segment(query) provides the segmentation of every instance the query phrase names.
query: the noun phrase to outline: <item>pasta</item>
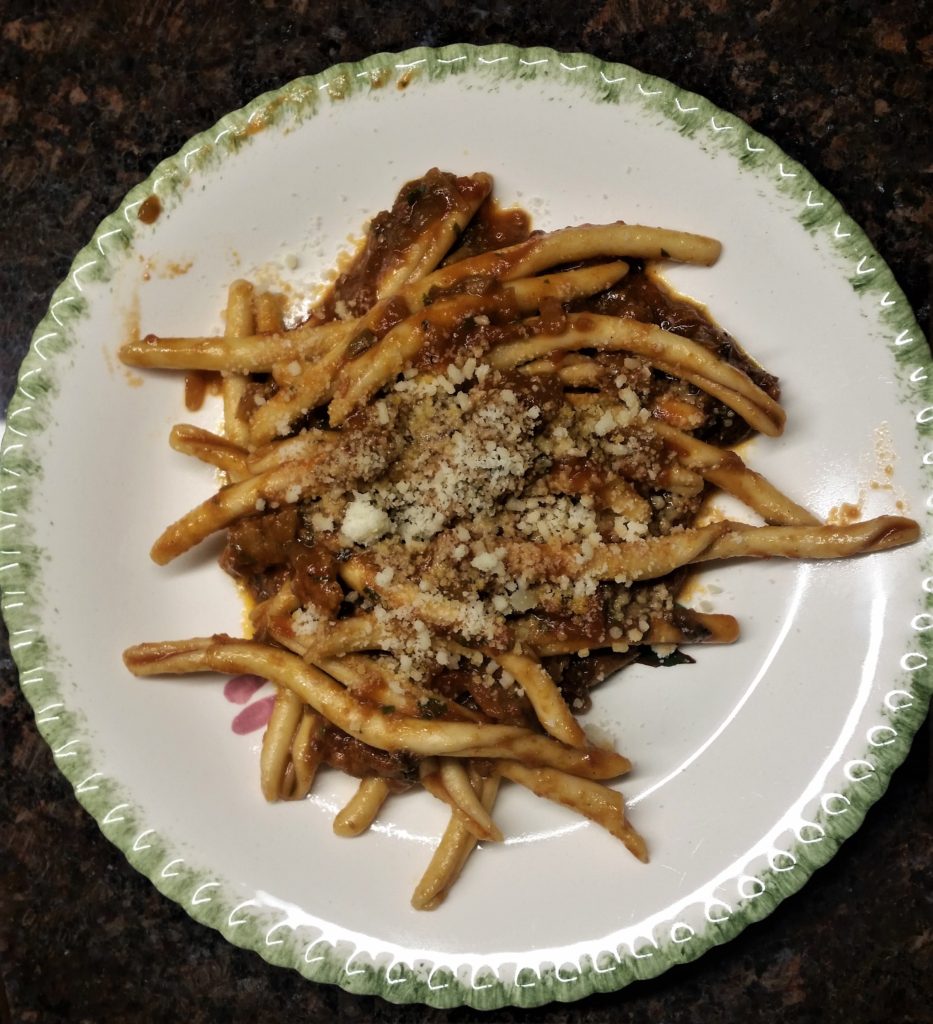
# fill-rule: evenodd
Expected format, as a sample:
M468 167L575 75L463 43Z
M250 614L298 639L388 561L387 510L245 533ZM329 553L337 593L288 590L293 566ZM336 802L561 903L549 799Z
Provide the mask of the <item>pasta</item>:
M120 352L128 365L220 374L223 432L178 424L169 438L173 448L215 467L225 476L221 489L165 529L150 551L157 564L170 562L218 531L227 530L221 563L251 597L251 638L217 636L137 644L123 654L133 674L255 673L278 687L260 758L260 789L268 801L303 799L324 766L358 777L359 789L333 822L336 834L353 837L368 829L394 794L417 785L448 806L451 820L411 900L416 909L440 906L478 842L499 842L509 829L495 814L497 793L509 782L593 820L644 862L649 853L612 782L630 770L628 758L591 740L581 720L591 688L625 663L691 660L676 649L698 643L732 643L739 634L735 618L687 609L678 600L690 566L717 558L834 559L886 550L918 538L916 522L892 515L844 526L825 524L745 464L733 447L754 433L777 437L785 426L777 383L696 307L668 291L656 272L657 260L715 263L720 244L690 233L616 223L533 234L526 214L497 207L488 174L459 177L436 169L402 187L392 208L372 219L364 246L302 323L285 326L281 298L241 280L230 285L223 337L133 339ZM698 518L706 498L716 488L741 500L762 524Z

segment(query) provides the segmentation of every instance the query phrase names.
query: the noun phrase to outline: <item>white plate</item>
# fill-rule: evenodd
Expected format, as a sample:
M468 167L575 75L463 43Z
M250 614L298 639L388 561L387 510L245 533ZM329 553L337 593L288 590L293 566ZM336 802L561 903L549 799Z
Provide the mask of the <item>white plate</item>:
M721 324L782 380L789 427L782 438L755 441L748 458L780 487L822 515L846 501L866 515L898 511L927 522L932 450L927 348L891 273L832 197L766 139L701 98L623 66L551 51L461 47L380 56L292 83L229 116L161 165L100 228L56 293L25 360L3 443L3 579L12 646L40 727L80 799L134 865L196 918L272 961L355 991L438 1005L531 1005L621 987L727 940L798 888L856 827L903 757L930 698L929 543L841 564L747 563L710 568L696 597L740 618L743 638L732 647L699 651L695 665L666 670L633 667L597 692L592 718L637 765L623 786L634 822L651 844L652 863L643 867L603 832L517 790L507 791L496 816L510 840L477 855L441 911L416 913L407 901L445 822L442 808L417 795L392 801L375 831L352 842L332 835L331 812L350 793L350 781L329 772L305 804L269 806L256 782L259 732L237 734L222 679L139 681L127 675L119 654L131 642L240 630L242 610L234 588L213 562L217 545L160 569L148 561L148 546L166 524L210 493L211 472L169 451L166 434L185 414L176 376L130 373L115 359L118 346L138 329L167 335L217 332L229 280L256 275L300 289L314 287L371 213L388 206L400 184L432 167L493 173L499 197L528 207L540 228L623 219L711 234L724 241L724 256L713 269L671 268L669 281L709 305ZM138 221L140 204L155 193L164 211L152 226ZM214 427L219 411L211 405L201 421Z

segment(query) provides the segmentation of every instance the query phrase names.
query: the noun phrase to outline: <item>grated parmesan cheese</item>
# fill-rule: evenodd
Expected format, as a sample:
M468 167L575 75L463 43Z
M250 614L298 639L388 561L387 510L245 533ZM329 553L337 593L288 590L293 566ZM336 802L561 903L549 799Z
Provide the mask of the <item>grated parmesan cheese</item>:
M385 511L372 504L366 494L357 494L354 499L346 508L340 532L342 537L351 543L365 545L374 541L389 532L391 524Z

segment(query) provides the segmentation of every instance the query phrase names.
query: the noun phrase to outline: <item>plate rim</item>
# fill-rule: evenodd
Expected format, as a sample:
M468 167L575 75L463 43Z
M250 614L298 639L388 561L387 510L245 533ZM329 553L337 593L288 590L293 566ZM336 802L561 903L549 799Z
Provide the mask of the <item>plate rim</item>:
M810 233L828 232L833 246L851 265L850 285L880 295L878 321L890 334L889 347L897 364L919 363L910 380L924 406L915 416L918 441L933 434L932 360L911 308L891 272L863 232L831 194L772 141L703 97L627 65L543 47L453 45L377 53L357 62L339 64L263 93L192 138L129 192L78 253L34 333L9 404L0 460L0 512L7 535L0 575L11 653L19 671L20 687L34 711L37 728L50 747L57 766L74 787L76 797L130 864L198 922L217 929L233 944L254 951L273 964L294 968L310 980L333 983L355 994L375 994L393 1002L488 1009L511 1005L528 1007L621 989L635 980L653 977L735 937L797 890L858 830L870 806L882 795L926 715L933 686L933 577L926 580L917 620L925 616L923 629L916 627L916 650L901 658L901 668L911 680L911 704L893 708L898 726L893 739L873 752L871 770L853 779L842 796L850 803L846 815L827 812L814 824L823 834L796 843L794 869L775 867L754 877L761 891L748 891L745 903L701 932L686 935L671 928L669 940L623 957L606 950L615 963L579 962L569 977L563 965L548 964L505 982L480 962L466 977L439 966L366 959L346 944L270 937L280 923L268 916L247 917L245 905L230 906L204 869L185 865L169 841L148 830L119 782L95 770L93 749L79 738L88 735L82 711L67 708L57 676L46 664L61 659L42 629L41 590L43 552L30 542L31 480L42 475L41 463L30 455L29 440L41 434L50 421L56 389L54 372L72 346L69 330L85 313L84 286L109 280L111 259L130 249L138 221L135 212L150 194L170 204L200 170L232 154L258 130L275 125L283 117L313 117L321 103L339 102L387 74L428 75L429 81L479 67L498 80L563 74L607 103L634 100L672 120L685 135L704 133L704 142L729 149L741 164L760 170L766 160L777 166L777 188L800 204L797 219ZM929 551L918 559L929 571ZM659 111L658 96L667 101L667 110Z

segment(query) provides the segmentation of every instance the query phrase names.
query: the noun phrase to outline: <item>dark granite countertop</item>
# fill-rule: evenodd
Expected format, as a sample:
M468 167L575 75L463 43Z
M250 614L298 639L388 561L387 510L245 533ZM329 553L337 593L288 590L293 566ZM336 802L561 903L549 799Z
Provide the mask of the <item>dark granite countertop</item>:
M0 399L5 407L30 335L75 253L127 191L190 136L266 89L371 52L456 42L541 44L625 62L694 90L743 118L805 165L842 202L892 268L925 328L929 318L930 84L933 26L915 0L745 3L738 0L564 0L535 6L492 0L468 4L431 0L417 4L281 2L210 4L197 0L150 4L94 0L72 5L7 0L0 8ZM447 1012L400 1006L311 983L228 944L160 895L102 836L55 767L19 689L5 641L0 666L0 1016L16 1022L402 1020L474 1020L481 1015L467 1008ZM611 1021L933 1022L933 820L929 728L924 726L886 793L860 830L800 893L730 943L652 981L574 1004L493 1012L488 1020Z

